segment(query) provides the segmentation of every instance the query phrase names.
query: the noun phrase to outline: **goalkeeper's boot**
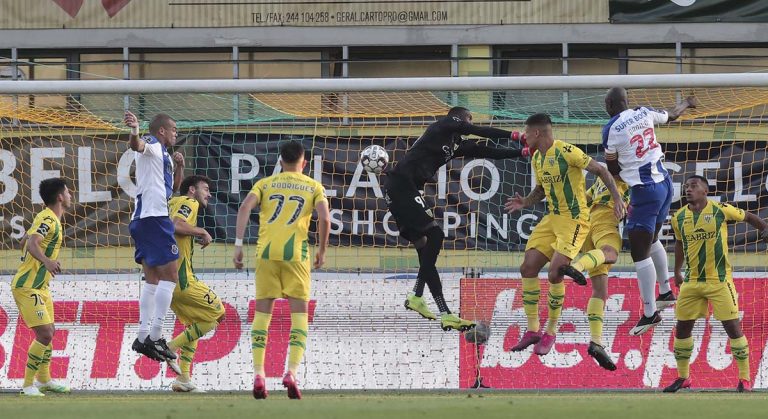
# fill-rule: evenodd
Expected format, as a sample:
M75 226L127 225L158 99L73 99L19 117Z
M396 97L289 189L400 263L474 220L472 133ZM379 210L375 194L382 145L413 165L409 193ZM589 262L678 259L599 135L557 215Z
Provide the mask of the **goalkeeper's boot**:
M558 271L560 275L564 275L569 277L573 279L573 282L581 286L587 285L587 281L585 277L582 272L578 271L576 268L569 264L567 264L560 267Z
M205 393L205 391L197 387L193 382L189 381L185 382L181 381L178 378L171 383L171 387L174 392L178 392L201 393Z
M301 392L298 387L298 383L294 375L289 371L284 375L282 383L287 390L287 392L289 399L301 399Z
M595 359L599 366L607 370L611 371L615 371L617 368L613 361L611 359L609 355L605 350L603 346L594 342L590 342L588 349L588 354Z
M739 382L737 386L737 392L752 392L752 387L750 381L742 379L739 379Z
M175 353L168 348L166 340L163 338L154 341L148 336L144 343L145 347L148 347L148 350L154 353L155 357L150 356L150 358L157 359L161 361L166 361L175 360L177 357Z
M520 340L516 345L511 348L511 351L516 352L521 351L532 345L537 343L541 340L542 334L541 332L526 331Z
M260 375L256 375L254 379L253 388L253 397L256 399L266 399L268 395L267 391L264 377Z
M690 388L692 384L691 378L678 378L671 384L662 390L666 393L673 393L678 391L681 389Z
M659 295L656 299L656 306L659 311L663 310L668 307L673 306L676 302L676 298L672 291L670 291Z
M464 331L468 330L476 325L476 323L472 321L462 319L455 314L449 313L451 314L441 314L441 327L444 331L448 331L452 329L460 331Z
M66 386L52 380L46 383L37 382L34 384L41 392L62 393L70 393L70 387Z
M407 297L404 304L405 308L411 310L415 311L423 317L429 320L436 320L437 318L429 309L423 297L416 296L412 291Z
M629 333L634 336L640 335L646 332L658 324L661 323L662 319L658 310L651 317L647 317L644 315L642 315L635 327L632 328Z
M43 397L46 395L45 394L41 392L38 388L33 385L21 389L20 395L26 397Z
M541 338L538 343L534 344L534 353L538 355L545 355L549 353L554 345L556 340L556 336L546 333L542 333Z

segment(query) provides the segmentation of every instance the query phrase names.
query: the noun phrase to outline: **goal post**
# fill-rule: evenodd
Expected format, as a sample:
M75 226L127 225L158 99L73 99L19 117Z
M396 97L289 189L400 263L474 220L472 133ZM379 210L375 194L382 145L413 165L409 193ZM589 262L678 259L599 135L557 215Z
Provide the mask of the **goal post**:
M122 117L126 108L139 116L143 134L151 117L162 111L177 120L179 135L176 147L186 158L185 173L209 176L213 198L197 220L214 237L214 244L193 254L195 270L227 304L227 321L201 342L196 370L203 388L247 389L251 372L248 335L253 314L253 254L246 253L247 272L234 271L231 260L237 208L257 179L279 172L278 152L281 141L296 138L307 148L307 173L325 185L332 213L331 242L325 269L313 273L310 342L301 378L308 388L464 388L473 384L478 371L495 388L656 388L675 374L671 345L672 309L664 312L664 322L646 340L626 335L639 311L639 297L626 244L609 285L605 337L620 369L609 376L585 354L589 336L585 311L589 290L568 285L557 346L547 358L508 351L525 328L518 272L527 238L545 210L543 203L521 213L507 214L502 207L507 197L530 192L533 182L529 161L519 160L456 159L440 170L424 192L447 238L438 262L450 306L466 316L491 323L491 340L479 350L401 307L419 267L415 250L400 238L386 207L380 176L367 174L358 163L360 151L371 143L385 147L394 165L429 124L456 105L472 110L475 123L520 131L527 116L540 111L552 115L556 138L575 144L599 161L602 125L608 120L602 99L608 87L628 87L630 104L670 109L682 96L695 95L702 104L679 120L656 129L675 188L673 210L680 207L680 185L689 174L702 174L711 181L711 196L768 218L768 124L764 123L768 101L768 73L729 74L347 79L44 81L0 81L0 277L7 284L19 265L21 237L42 205L36 186L47 177L64 177L73 192L74 206L64 217L65 243L60 255L63 271L51 284L59 328L69 332L54 345L54 373L82 389L151 389L168 382L172 374L137 358L130 350L138 316L139 276L127 227L135 189L135 169ZM730 249L751 357L753 385L768 388L766 251L755 230L744 223L730 226ZM694 371L698 386L721 388L735 385L735 365L727 352L727 338L712 317L697 326ZM7 359L0 363L0 388L13 387L22 371L31 332L22 325L10 292L0 292L0 346ZM275 347L285 346L290 318L282 305L273 321ZM278 387L284 351L268 357L269 386ZM254 216L245 237L251 252L258 235L258 221ZM508 139L489 139L496 147L519 147ZM664 228L661 237L672 255L671 230ZM541 317L546 319L546 303L541 301ZM316 240L313 223L310 248Z

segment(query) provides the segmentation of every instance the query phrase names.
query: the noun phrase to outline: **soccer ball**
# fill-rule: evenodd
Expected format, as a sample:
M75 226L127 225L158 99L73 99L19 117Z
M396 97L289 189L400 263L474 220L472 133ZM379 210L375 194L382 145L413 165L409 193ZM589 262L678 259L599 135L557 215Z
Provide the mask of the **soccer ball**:
M370 145L363 150L361 154L360 163L367 172L376 174L380 174L386 167L389 161L389 156L386 150L382 147L378 145Z
M464 337L467 342L476 344L480 345L486 343L491 333L488 323L482 322L478 322L475 326L468 330L464 332Z

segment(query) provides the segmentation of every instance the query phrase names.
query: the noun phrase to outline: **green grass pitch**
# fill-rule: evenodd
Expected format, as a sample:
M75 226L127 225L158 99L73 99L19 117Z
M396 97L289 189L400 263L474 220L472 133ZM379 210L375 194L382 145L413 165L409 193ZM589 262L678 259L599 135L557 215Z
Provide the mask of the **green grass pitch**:
M365 392L306 392L300 401L288 400L284 392L271 392L267 400L254 400L249 393L210 393L206 394L138 393L76 393L69 395L50 395L42 399L26 399L14 394L0 394L0 410L3 418L108 419L139 418L183 419L192 418L220 419L233 418L332 418L379 419L437 418L446 419L533 418L593 419L604 418L616 419L649 418L749 418L764 417L768 399L768 393L738 394L734 393L692 392L677 394L648 393L566 392L441 392L437 391Z

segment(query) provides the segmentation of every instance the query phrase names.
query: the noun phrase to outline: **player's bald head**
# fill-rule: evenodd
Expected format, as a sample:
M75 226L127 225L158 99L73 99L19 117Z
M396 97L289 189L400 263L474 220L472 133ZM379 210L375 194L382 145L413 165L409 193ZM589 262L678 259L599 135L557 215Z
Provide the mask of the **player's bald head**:
M628 98L627 93L625 89L621 87L612 87L607 91L605 98L605 108L609 115L613 116L628 109Z

